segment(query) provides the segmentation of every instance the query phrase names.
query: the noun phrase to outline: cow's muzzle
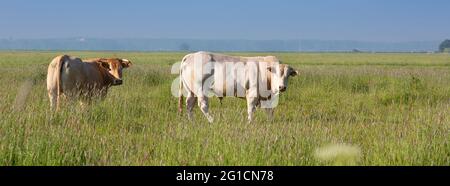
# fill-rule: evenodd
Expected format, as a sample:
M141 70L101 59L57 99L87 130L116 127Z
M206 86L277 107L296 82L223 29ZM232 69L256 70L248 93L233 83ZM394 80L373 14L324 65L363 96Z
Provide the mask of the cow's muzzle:
M285 92L287 88L288 87L282 86L280 86L279 89L280 92Z

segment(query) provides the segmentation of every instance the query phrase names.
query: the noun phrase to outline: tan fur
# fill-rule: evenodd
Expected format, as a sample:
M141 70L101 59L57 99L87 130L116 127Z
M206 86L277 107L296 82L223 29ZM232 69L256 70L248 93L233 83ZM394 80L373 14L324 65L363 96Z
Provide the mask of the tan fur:
M103 98L106 96L108 88L111 86L122 82L121 77L121 69L126 68L131 65L131 61L112 58L102 62L102 58L90 59L83 61L81 59L65 55L61 56L58 56L53 59L48 68L47 79L47 87L52 108L56 106L57 110L59 107L61 95L70 99L77 98L83 98L83 100L89 101L93 97L98 97ZM108 67L104 68L106 63ZM111 67L111 71L107 69Z
M56 106L56 110L58 110L59 109L60 99L62 93L61 80L61 73L63 60L65 60L66 56L67 55L62 55L54 58L48 68L48 73L53 73L52 77L47 79L47 84L53 84L54 87L47 86L49 97L51 94L55 94L55 90L57 94L52 96L56 96L56 99L50 100L53 108L54 107Z

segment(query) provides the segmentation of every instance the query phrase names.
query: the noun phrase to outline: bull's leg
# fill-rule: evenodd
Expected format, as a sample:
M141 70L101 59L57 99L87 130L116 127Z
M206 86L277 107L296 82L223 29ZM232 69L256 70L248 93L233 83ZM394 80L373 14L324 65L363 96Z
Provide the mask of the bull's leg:
M192 111L195 104L196 98L195 96L191 91L186 98L186 105L188 117L189 120L192 120L193 116L193 115Z
M199 97L198 100L198 105L205 116L209 122L209 123L213 123L213 117L209 114L208 107L208 97Z
M273 121L274 108L265 108L266 113L268 117L269 122L270 121Z
M256 108L258 104L258 98L256 97L247 97L247 101L248 117L248 121L250 124L253 120L253 115L256 110Z

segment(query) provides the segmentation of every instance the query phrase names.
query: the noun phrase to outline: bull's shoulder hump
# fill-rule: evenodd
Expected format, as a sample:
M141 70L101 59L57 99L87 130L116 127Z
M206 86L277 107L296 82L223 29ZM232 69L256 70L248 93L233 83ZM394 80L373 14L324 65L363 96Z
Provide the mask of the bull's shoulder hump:
M244 57L238 56L227 55L225 54L212 53L211 56L212 61L217 62L224 62L222 63L230 62L234 62L232 63L239 62L244 62L244 63L248 61L248 59Z

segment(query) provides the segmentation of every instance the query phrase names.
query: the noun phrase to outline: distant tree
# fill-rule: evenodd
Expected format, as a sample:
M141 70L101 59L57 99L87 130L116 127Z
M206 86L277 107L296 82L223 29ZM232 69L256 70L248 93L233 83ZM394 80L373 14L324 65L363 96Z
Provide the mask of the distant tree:
M181 51L189 51L190 50L190 46L186 43L182 43L179 48Z
M355 53L361 53L362 51L357 49L353 49L352 52Z
M439 51L441 52L448 51L450 48L450 40L448 39L446 39L446 40L442 42L439 46Z

